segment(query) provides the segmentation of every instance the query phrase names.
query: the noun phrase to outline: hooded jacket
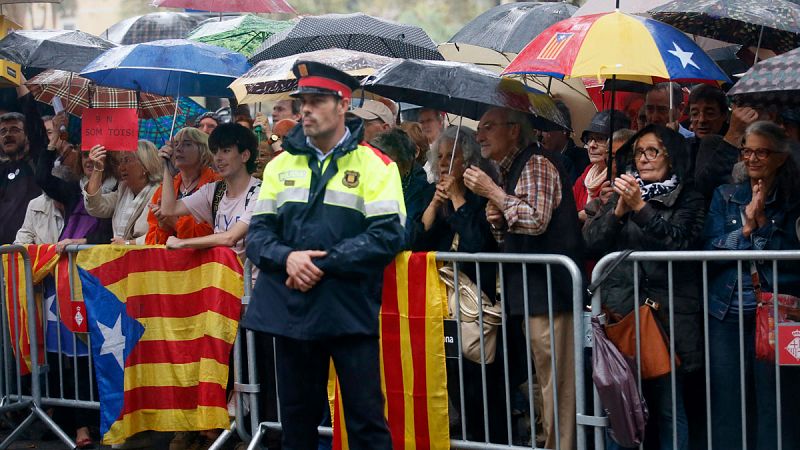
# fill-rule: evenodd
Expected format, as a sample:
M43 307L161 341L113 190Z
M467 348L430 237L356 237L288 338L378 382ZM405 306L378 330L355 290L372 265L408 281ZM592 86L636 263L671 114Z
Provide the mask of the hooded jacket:
M363 127L359 118L345 122L352 135L332 150L332 154L320 164L313 148L309 145L301 126L296 126L284 139L284 152L269 163L265 169L260 193L248 232L246 250L248 259L260 269L253 298L241 323L247 328L300 340L314 340L347 335L378 336L378 315L381 304L383 269L405 245L404 227L406 216L400 177L396 164L378 150L360 143L363 136ZM323 250L327 256L312 260L325 273L319 283L306 293L286 287L286 261L290 253L297 250Z
M617 167L633 168L633 145L640 136L655 132L670 154L671 171L679 177L679 184L673 191L651 198L639 212L630 212L619 219L613 214L620 197L616 194L584 225L583 234L588 249L598 255L627 249L647 251L662 251L699 249L705 214L703 196L692 188L691 182L684 181L691 167L684 138L667 128L650 125L640 131L617 152ZM670 309L668 270L667 262L639 262L638 267L639 293L638 306L647 298L660 302L660 309L655 313L664 330L669 334L670 310L674 315L676 351L680 358L682 372L698 369L702 364L702 330L700 322L702 308L698 266L689 263L673 264L673 301ZM625 262L619 265L608 277L602 287L603 305L613 313L625 315L633 311L634 283L633 264Z

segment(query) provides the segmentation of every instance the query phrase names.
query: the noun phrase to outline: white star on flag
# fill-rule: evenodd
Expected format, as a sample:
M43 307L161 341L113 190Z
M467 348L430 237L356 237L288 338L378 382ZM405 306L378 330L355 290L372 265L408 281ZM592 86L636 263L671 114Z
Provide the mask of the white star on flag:
M699 70L701 68L692 60L693 52L689 52L685 51L678 46L677 43L673 42L674 50L670 50L667 52L680 59L682 66L684 69L689 65L693 66Z
M125 338L122 332L121 319L121 313L111 329L98 321L97 325L103 336L103 343L99 355L112 354L118 363L121 369L124 369L124 358Z

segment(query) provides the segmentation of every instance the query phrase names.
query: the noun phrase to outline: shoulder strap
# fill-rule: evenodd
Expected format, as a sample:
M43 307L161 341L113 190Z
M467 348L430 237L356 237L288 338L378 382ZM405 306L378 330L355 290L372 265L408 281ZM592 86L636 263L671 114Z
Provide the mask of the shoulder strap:
M587 288L587 293L591 296L593 295L597 288L599 288L602 284L613 271L634 251L629 249L623 251L610 263L599 277L590 284Z
M214 194L212 201L212 225L214 220L216 222L216 217L219 205L226 192L227 186L223 179L215 183Z
M255 192L256 189L260 187L262 183L261 181L257 181L257 183L250 187L246 195L245 200L245 207L246 209L248 205Z

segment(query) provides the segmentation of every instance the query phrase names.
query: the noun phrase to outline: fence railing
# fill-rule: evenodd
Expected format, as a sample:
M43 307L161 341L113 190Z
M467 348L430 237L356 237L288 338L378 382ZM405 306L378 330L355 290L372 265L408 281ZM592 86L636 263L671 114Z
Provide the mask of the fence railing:
M750 261L756 262L759 267L766 268L771 276L760 281L770 287L768 291L777 294L783 287L778 283L782 273L800 281L800 272L795 266L781 272L779 264L800 263L800 251L749 251L697 251L633 252L626 259L631 265L617 267L616 271L630 271L634 298L640 299L634 308L636 337L636 368L639 372L639 387L642 392L641 362L640 319L638 307L649 288L646 274L642 273L643 264L650 264L650 270L666 270L666 298L656 299L667 304L668 312L667 331L671 370L669 376L671 419L672 424L670 440L673 448L682 448L680 443L692 437L679 435L679 416L676 412L683 393L678 387L678 379L683 376L677 367L676 351L675 292L677 287L687 283L698 282L698 307L702 332L703 355L705 418L704 423L690 423L691 426L704 428L692 444L709 448L731 448L732 443L723 444L714 441L740 434L739 448L796 448L800 443L795 439L788 445L783 442L786 431L791 431L797 437L796 425L800 409L794 407L790 418L784 416L786 403L796 404L795 398L787 398L783 392L782 373L788 368L780 366L778 355L781 349L775 344L775 361L772 365L774 381L774 409L770 411L759 410L760 418L748 413L748 403L752 403L752 395L756 394L748 368L754 365L754 355L747 350L753 346L754 310L745 306L745 288L751 280ZM725 268L735 271L734 285L725 284L731 291L728 298L733 306L725 315L734 321L737 330L736 344L728 349L737 358L738 385L728 385L711 375L718 365L719 348L711 349L712 345L720 344L709 332L723 322L718 311L710 311L709 298L712 293L725 298L722 292L712 292L711 282L726 275L722 272ZM720 425L712 422L729 412L726 407L713 410L716 398L712 399L720 390L726 391L721 395L738 397L740 419L731 430L720 430ZM601 422L603 411L595 389L594 396L594 416L577 415L579 424L595 427L595 448L604 448L606 422ZM619 252L607 255L600 260L593 270L592 279L596 280L619 255ZM602 286L594 292L592 300L592 315L601 315L605 297ZM772 422L763 427L770 432L762 432L757 445L749 434L766 422ZM695 273L688 279L675 279L676 264L681 267L682 273ZM786 430L786 419L794 421L794 430ZM777 317L779 303L775 301L773 314ZM761 385L772 381L762 378ZM752 421L762 421L756 428ZM652 408L650 420L655 420ZM800 285L794 283L794 289L799 289ZM761 398L762 403L768 399Z
M537 448L537 433L543 437L537 421L549 425L551 448L606 448L608 422L596 392L592 395L591 372L586 369L588 340L583 277L579 268L567 257L556 255L438 253L437 262L453 268L453 281L458 288L471 278L476 292L494 292L502 305L496 337L495 361L487 364L488 336L481 332L476 363L463 356L462 314L455 314L446 327L447 370L451 425L451 447L463 449L512 449ZM9 299L16 305L18 298L7 299L6 273L0 273L3 329L14 333L3 332L0 354L3 366L0 372L0 413L27 409L31 413L0 445L5 449L36 419L42 420L68 447L75 445L41 408L46 405L74 408L99 408L91 356L64 351L70 345L55 334L58 353L46 352L44 365L32 364L30 377L20 376L19 347L20 320L14 308L6 308ZM676 346L674 301L676 286L688 280L674 278L676 266L697 265L699 313L703 340L705 414L703 444L709 448L722 448L712 438L712 386L709 323L718 319L709 315L709 289L722 263L737 271L735 295L741 305L745 283L749 275L749 261L758 261L759 267L770 267L770 290L782 291L778 283L787 270L779 270L791 261L800 262L800 251L689 251L685 252L634 252L627 257L629 264L615 269L619 271L631 270L633 298L639 298L646 287L641 276L641 264L661 264L667 281L665 302L668 312L666 330L672 365L669 381L671 410L677 410L680 372L675 364ZM235 414L231 427L223 432L211 448L218 449L235 433L253 449L258 448L268 431L282 429L275 382L275 360L261 368L254 332L243 329L234 343L232 372ZM783 440L788 417L782 412L790 400L781 394L788 383L784 370L774 362L774 404L775 448L795 448ZM739 377L741 388L747 385L746 361L745 323L750 313L741 308L733 313L738 322ZM741 421L737 430L746 449L754 436L746 388L739 389ZM539 381L551 367L552 399L552 414L546 414ZM23 246L0 246L0 253L17 253L24 257L26 280L31 280L30 260ZM570 286L569 310L558 311L557 295L565 279ZM563 349L565 335L558 330L559 317L565 313L569 316L571 349ZM249 263L245 266L243 308L253 301ZM604 294L602 285L592 296L591 314L601 314ZM560 413L565 400L574 395L572 421L565 425ZM595 280L618 255L613 253L599 260L591 277ZM537 337L550 352L537 365L533 356ZM673 413L670 439L674 448L679 448L678 416ZM529 320L531 304L547 305L541 321ZM27 283L27 311L35 311L34 288ZM31 362L39 358L36 334L31 333ZM487 318L483 308L477 308L478 329L484 330ZM510 315L510 298L521 301L521 310ZM562 357L575 375L564 379ZM461 305L462 289L452 289L455 304ZM269 389L275 395L271 405L261 405ZM319 426L320 437L331 437L331 427ZM35 329L36 314L29 314L28 329ZM46 305L41 305L43 330L47 323ZM82 246L70 246L69 257L73 259ZM266 406L273 407L269 420L260 413ZM511 285L508 277L514 271L520 283ZM80 339L73 337L71 349L77 350ZM541 277L542 284L530 284L533 276ZM566 278L553 277L556 271L562 271ZM496 280L496 285L486 287L488 280ZM56 319L60 319L60 308L55 308ZM632 308L638 325L638 309ZM43 348L49 348L46 333ZM86 347L92 346L86 334Z

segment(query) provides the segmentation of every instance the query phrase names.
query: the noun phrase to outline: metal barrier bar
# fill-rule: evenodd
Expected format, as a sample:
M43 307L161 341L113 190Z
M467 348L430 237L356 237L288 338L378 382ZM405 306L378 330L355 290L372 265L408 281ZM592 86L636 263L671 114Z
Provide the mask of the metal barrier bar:
M771 262L771 282L773 295L776 299L779 291L779 261L800 261L800 251L770 251L744 250L740 251L674 251L664 252L646 251L630 253L628 260L633 264L634 298L640 299L639 264L643 262L658 262L667 264L667 282L669 309L669 328L670 378L672 417L672 446L678 448L677 410L678 396L677 382L675 310L673 306L675 301L673 268L675 263L688 262L698 262L701 266L701 276L697 280L702 282L701 305L704 344L703 351L705 394L706 433L705 442L708 449L714 449L712 415L714 411L712 401L711 355L709 327L709 317L709 263L718 262L736 263L736 287L734 293L739 305L731 314L738 319L738 338L736 342L738 352L739 406L740 421L739 430L742 448L748 449L749 427L747 402L748 392L746 366L753 363L746 358L745 325L744 292L744 271L750 271L747 265L752 261ZM779 348L776 337L774 370L775 390L774 394L775 408L776 448L780 450L784 446L781 386L781 367L779 363ZM607 422L601 423L603 413L599 404L595 404L595 417L582 417L579 410L578 421L595 428L596 448L604 448L602 428L607 427ZM618 256L620 251L604 256L597 264L592 275L593 280L597 279ZM595 291L592 301L592 315L601 314L602 287ZM636 355L638 371L641 375L641 354L639 344L640 337L638 331L636 336L637 344ZM776 318L778 314L778 302L774 300L772 312ZM634 303L634 308L637 331L639 327L638 309ZM641 376L638 384L641 392ZM596 419L598 424L588 423Z
M32 282L33 277L30 258L25 247L16 245L0 246L0 255L5 254L11 255L18 254L22 257L26 282L26 304L29 312L27 323L29 338L31 366L30 371L30 398L21 398L22 388L20 369L21 361L17 366L17 395L15 399L20 401L19 405L0 406L0 415L10 410L26 408L30 410L30 414L12 432L0 445L0 449L6 449L19 438L22 432L38 419L65 444L70 448L75 448L75 443L53 421L41 408L42 403L40 370L39 361L38 337L36 331L36 304ZM20 361L19 337L21 324L17 314L17 308L14 307L15 348L18 361ZM2 307L4 311L8 300L13 301L19 305L18 290L15 290L13 299L0 298L3 302ZM13 397L7 389L6 394L7 400Z

